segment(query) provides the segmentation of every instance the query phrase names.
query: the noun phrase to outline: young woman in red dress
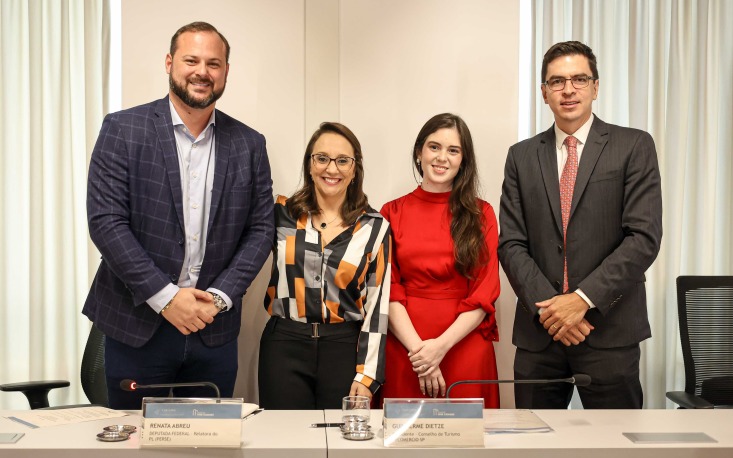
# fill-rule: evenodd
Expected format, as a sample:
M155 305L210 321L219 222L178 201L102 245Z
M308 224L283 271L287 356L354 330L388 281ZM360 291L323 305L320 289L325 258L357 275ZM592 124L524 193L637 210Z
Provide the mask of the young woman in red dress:
M391 225L393 237L389 326L386 348L383 398L404 397L412 398L445 396L446 388L455 381L471 379L497 379L497 372L493 344L498 338L495 303L500 291L497 254L498 232L495 214L491 206L479 198L477 168L470 131L461 117L447 113L434 116L423 127L419 133L413 149L413 163L423 181L413 192L386 204L381 211ZM500 407L497 385L460 385L451 391L451 397L481 397L488 409Z

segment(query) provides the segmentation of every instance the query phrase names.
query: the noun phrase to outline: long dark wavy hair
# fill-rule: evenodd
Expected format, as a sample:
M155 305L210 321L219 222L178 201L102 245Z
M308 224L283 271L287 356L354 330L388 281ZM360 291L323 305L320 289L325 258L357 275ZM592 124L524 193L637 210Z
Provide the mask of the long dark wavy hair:
M354 178L348 186L346 196L340 210L340 215L344 224L350 225L354 223L359 216L369 208L368 200L363 191L363 183L364 173L362 152L360 143L354 133L348 128L342 124L334 122L324 122L313 134L306 148L302 164L303 175L302 180L302 186L287 200L286 207L291 216L296 219L308 212L315 213L321 213L317 202L315 184L310 174L312 162L311 154L318 139L325 133L331 133L339 135L345 138L353 148L355 161L354 166Z
M465 122L459 116L449 113L443 113L435 116L428 120L419 132L413 148L413 164L422 178L424 172L417 160L429 135L443 128L455 128L459 134L462 153L461 165L453 183L449 201L449 209L452 217L450 230L454 245L454 257L456 270L462 275L471 279L476 268L488 261L488 252L485 241L484 232L485 221L482 210L479 205L479 198L478 191L479 183L476 160L471 134Z

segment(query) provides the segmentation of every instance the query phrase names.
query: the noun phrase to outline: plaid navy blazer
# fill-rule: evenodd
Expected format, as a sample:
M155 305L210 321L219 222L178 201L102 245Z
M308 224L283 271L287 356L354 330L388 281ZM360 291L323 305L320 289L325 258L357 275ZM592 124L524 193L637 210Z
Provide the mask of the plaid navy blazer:
M134 347L140 347L148 341L164 319L145 302L169 283L177 283L184 258L185 240L180 173L168 97L106 116L92 154L89 170L87 197L88 222L91 238L101 253L102 259L82 312L107 336ZM196 288L204 290L212 286L226 293L233 301L233 308L216 316L214 322L199 332L206 346L218 346L235 339L239 334L242 297L273 249L274 229L272 183L264 136L218 110L215 115L215 170L205 255Z

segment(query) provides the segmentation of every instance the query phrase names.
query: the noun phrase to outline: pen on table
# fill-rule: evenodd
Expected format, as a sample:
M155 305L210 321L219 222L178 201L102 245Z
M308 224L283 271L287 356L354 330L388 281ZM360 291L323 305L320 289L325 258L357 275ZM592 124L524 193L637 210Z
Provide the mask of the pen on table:
M330 427L339 427L344 425L344 423L314 423L310 425L311 428Z
M264 409L265 408L259 408L255 410L242 418L242 420L248 419L249 418L257 414L261 413Z

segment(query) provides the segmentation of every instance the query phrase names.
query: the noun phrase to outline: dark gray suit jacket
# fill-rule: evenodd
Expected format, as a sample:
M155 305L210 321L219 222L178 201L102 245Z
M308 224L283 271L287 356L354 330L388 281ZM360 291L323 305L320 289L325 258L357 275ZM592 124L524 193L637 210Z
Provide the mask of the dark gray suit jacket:
M157 101L106 116L93 152L89 169L87 207L90 236L102 255L102 260L83 309L84 313L108 336L134 347L140 347L147 342L164 319L144 302L168 284L177 282L181 271L185 252L181 181L168 97ZM235 339L239 334L242 297L271 252L274 238L274 225L271 174L263 136L240 122L217 110L215 117L215 170L205 255L196 288L204 290L212 286L226 293L233 300L233 309L216 316L214 321L199 333L208 346L217 346Z
M580 160L567 232L569 291L580 288L597 307L587 312L586 317L595 328L587 338L588 345L600 348L620 347L637 343L652 336L647 316L644 273L658 255L662 234L662 206L660 178L654 141L647 132L608 124L595 117ZM511 147L507 157L501 201L499 257L504 270L518 298L512 341L517 347L531 351L540 351L549 345L551 337L538 321L536 303L561 294L563 275L563 241L554 127Z

